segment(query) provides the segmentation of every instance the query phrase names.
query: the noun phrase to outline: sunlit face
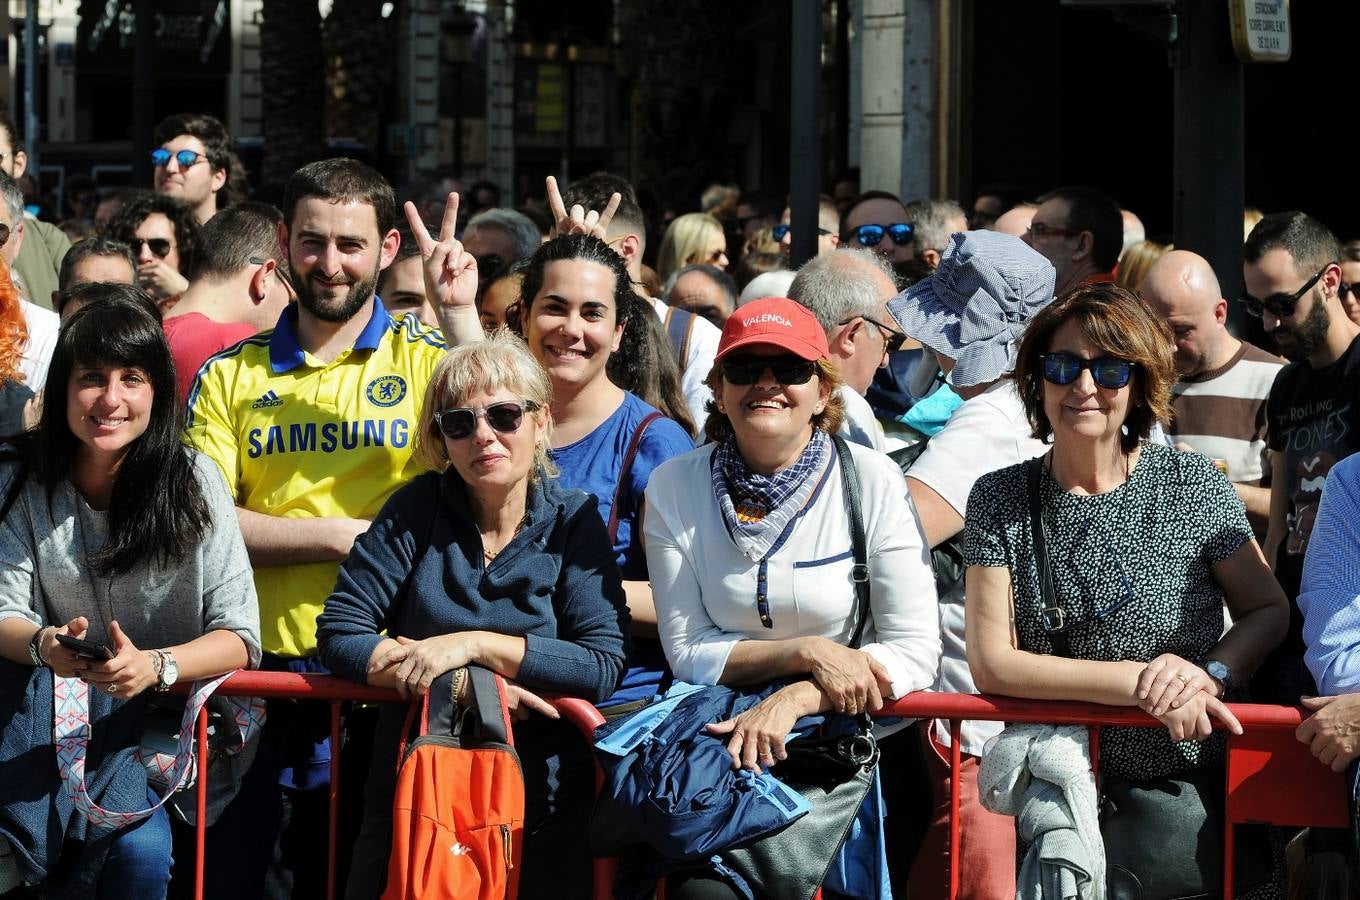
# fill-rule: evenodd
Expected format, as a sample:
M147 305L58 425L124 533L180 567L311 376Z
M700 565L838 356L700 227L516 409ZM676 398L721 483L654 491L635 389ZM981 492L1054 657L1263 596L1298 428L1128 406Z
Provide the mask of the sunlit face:
M450 407L470 408L478 413L475 431L467 437L453 439L440 435L452 467L474 491L480 488L507 488L526 483L534 465L537 447L545 440L547 411L541 409L534 411L525 410L519 427L513 432L496 431L483 413L494 404L511 401L523 404L524 399L505 388L491 392L485 392L449 403Z
M555 389L579 390L607 382L606 367L609 355L619 348L624 326L617 323L614 271L599 263L583 260L562 260L547 264L542 286L532 300L525 326L529 347L552 380Z
M420 322L428 327L439 328L439 323L433 307L426 299L422 257L415 255L394 262L383 271L380 280L379 295L387 311L395 318L399 319L409 313L415 315Z
M479 316L484 332L489 333L507 325L507 311L510 306L519 301L523 279L522 275L516 274L499 279L486 289L478 305Z
M1162 317L1173 333L1175 344L1174 364L1180 376L1195 376L1209 370L1217 358L1223 335L1222 323L1226 316L1226 302L1220 300L1212 304L1200 297L1181 292L1154 295L1145 285L1144 298Z
M67 423L73 434L82 445L80 452L116 465L126 454L133 443L144 434L149 424L154 394L148 374L142 368L100 365L85 365L78 363L72 368L67 387Z
M1298 299L1290 316L1281 317L1267 309L1263 310L1262 325L1282 355L1292 360L1308 359L1323 344L1331 321L1326 302L1326 290L1339 287L1339 273L1334 268ZM1262 255L1258 261L1244 263L1244 288L1253 298L1264 299L1280 294L1294 294L1310 280L1312 274L1300 274L1289 251L1283 248L1275 248Z
M297 202L291 229L287 233L287 243L294 284L301 306L318 319L330 322L346 322L364 307L375 292L379 271L391 263L400 243L395 228L383 236L378 230L374 208L366 203L329 201L318 197L305 197Z
M206 155L206 147L199 139L190 135L178 135L160 146L171 152L171 157L165 166L154 167L153 181L156 191L176 198L195 208L203 204L224 185L227 175L226 170L214 170ZM182 167L173 155L182 150L190 150L199 154L198 159L189 167Z
M1122 427L1128 415L1137 372L1126 386L1116 389L1107 389L1096 384L1089 368L1084 368L1073 383L1063 386L1044 381L1043 388L1044 411L1052 426L1055 441L1084 441L1119 440ZM1076 322L1069 320L1055 331L1048 347L1048 352L1065 352L1086 360L1112 355L1088 341Z
M1348 318L1360 326L1360 261L1351 261L1347 260L1340 263L1342 275L1341 281L1348 287L1341 297L1342 306Z
M852 356L838 359L841 375L846 385L861 395L865 394L878 369L886 365L888 361L887 347L889 336L885 328L895 329L895 321L887 309L887 301L895 297L896 289L891 280L881 273L875 271L874 279L878 284L878 292L881 303L870 317L876 321L855 317L842 328L854 330L854 352Z
M137 256L139 265L148 265L160 259L177 271L181 271L181 263L179 249L173 224L167 216L158 212L151 212L134 230L136 244L133 248ZM156 249L168 248L167 253L162 257Z
M795 457L811 435L811 419L825 408L829 395L819 375L815 374L804 385L781 384L768 366L752 384L744 385L731 384L724 378L716 401L719 409L730 421L739 446L746 452L759 442L791 447ZM732 352L730 359L737 360L752 358L785 358L790 353L782 347L766 345L751 345Z
M870 247L881 256L891 262L904 262L913 258L914 246L910 241L904 245L898 245L893 242L887 230L888 226L907 222L907 214L904 206L899 202L885 198L876 198L860 203L852 209L841 224L841 229L848 235L850 246L865 246L855 240L855 230L864 225L876 224L884 227L884 232L878 244Z
M704 263L726 270L728 266L727 246L726 235L722 229L713 229L709 234L702 250L699 254L695 254L686 260L686 264Z

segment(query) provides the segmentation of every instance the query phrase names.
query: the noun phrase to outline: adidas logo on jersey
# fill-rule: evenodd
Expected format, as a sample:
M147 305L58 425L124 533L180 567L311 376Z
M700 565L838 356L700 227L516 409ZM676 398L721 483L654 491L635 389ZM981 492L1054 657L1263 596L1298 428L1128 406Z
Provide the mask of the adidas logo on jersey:
M281 407L283 403L274 390L269 390L258 399L252 403L251 408L254 409Z

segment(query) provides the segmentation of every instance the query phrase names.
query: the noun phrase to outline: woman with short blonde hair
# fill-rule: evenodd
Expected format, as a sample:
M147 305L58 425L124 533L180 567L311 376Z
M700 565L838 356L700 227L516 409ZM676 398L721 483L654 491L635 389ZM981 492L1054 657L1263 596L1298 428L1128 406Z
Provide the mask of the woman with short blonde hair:
M721 223L712 216L702 213L692 213L678 216L666 229L657 256L657 273L663 282L679 269L689 264L708 264L726 270L729 262L726 237Z

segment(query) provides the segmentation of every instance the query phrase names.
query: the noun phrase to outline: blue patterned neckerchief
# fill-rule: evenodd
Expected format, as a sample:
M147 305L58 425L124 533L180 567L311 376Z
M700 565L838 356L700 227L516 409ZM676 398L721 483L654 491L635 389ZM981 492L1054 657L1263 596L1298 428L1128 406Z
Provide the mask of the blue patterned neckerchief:
M771 475L753 472L745 463L732 438L719 444L713 455L711 467L713 490L729 534L740 553L753 562L760 560L807 502L819 482L815 476L829 463L831 442L823 431L814 427L811 439L793 464Z

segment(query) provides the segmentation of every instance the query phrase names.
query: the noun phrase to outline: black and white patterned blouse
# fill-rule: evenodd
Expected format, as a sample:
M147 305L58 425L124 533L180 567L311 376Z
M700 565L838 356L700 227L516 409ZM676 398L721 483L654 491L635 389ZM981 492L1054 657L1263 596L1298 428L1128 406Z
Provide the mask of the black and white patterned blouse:
M1086 660L1146 662L1167 651L1200 662L1218 642L1223 626L1223 595L1210 570L1213 564L1228 557L1253 537L1243 506L1228 480L1203 456L1147 443L1127 481L1113 491L1093 496L1068 494L1044 470L1041 491L1054 587L1069 620L1070 656ZM976 481L967 506L964 558L968 566L1005 567L1011 571L1019 649L1052 655L1053 647L1041 621L1038 573L1034 562L1025 464L994 471ZM1151 778L1222 760L1223 740L1172 742L1165 728L1104 728L1100 745L1102 770L1127 778Z

